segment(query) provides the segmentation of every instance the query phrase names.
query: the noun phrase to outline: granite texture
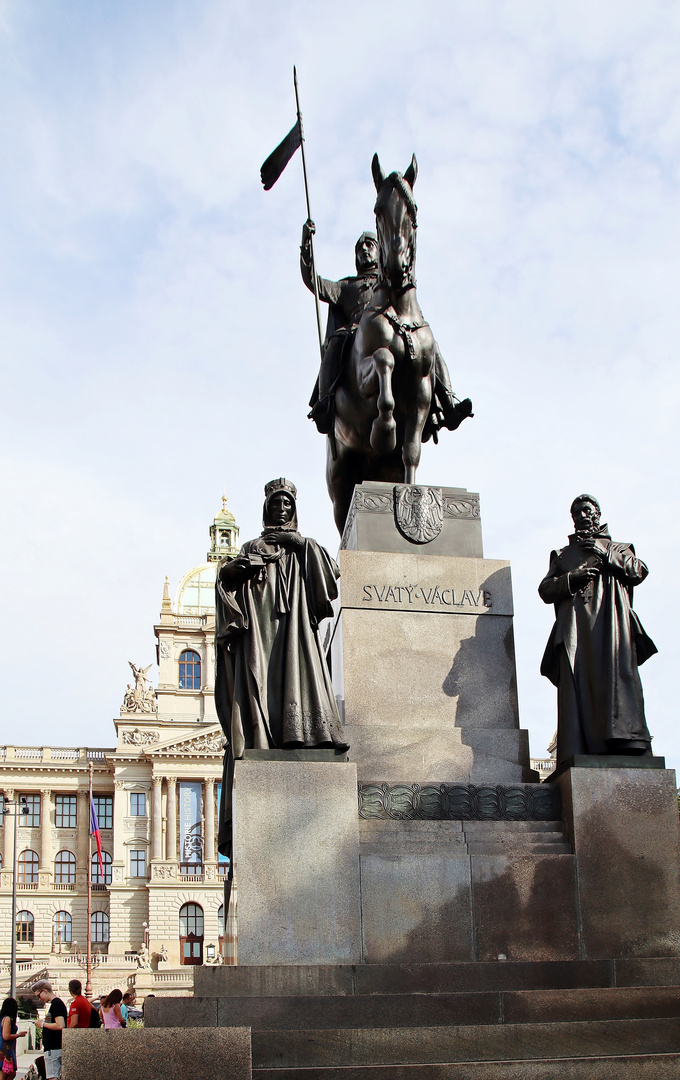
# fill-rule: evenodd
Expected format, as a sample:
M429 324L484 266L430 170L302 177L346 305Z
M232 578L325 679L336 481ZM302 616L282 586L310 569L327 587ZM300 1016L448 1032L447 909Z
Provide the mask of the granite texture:
M194 995L202 997L251 997L349 995L354 994L354 977L355 969L351 966L329 965L293 965L249 966L241 964L237 966L197 966L194 973Z
M218 1025L217 999L212 997L186 996L176 997L152 996L145 999L144 1012L144 1029L163 1027L195 1027L212 1028Z
M476 959L483 961L495 960L500 954L513 961L562 960L579 959L575 895L575 861L572 855L523 854L518 851L513 854L480 854L471 856L471 868L476 951Z
M524 1060L558 1057L587 1058L619 1051L628 1054L677 1053L680 1022L676 1019L661 1018L553 1023L404 1028L318 1029L268 1032L253 1030L252 1035L254 1069L371 1066L449 1062Z
M680 1052L655 1055L631 1055L601 1056L578 1060L561 1058L517 1061L494 1061L394 1066L389 1067L389 1080L676 1080L680 1073ZM266 1069L258 1071L258 1080L374 1080L376 1068L370 1066L353 1068L290 1069L272 1070Z
M246 965L299 964L349 964L360 961L360 900L356 766L346 762L236 761L233 798L235 870L239 899L239 963Z
M572 768L559 778L565 818L576 858L582 955L587 958L664 957L680 955L680 870L678 813L675 774L672 770Z
M445 854L401 855L376 855L361 855L363 952L365 964L379 964L412 961L418 963L473 960L470 864L468 857Z
M113 1030L65 1030L63 1036L63 1080L96 1080L102 1076L121 1080L185 1080L189 1076L207 1080L222 1080L226 1075L231 1080L250 1080L252 1074L250 1029L246 1027L213 1029L207 1038L205 1028L181 1028Z
M478 494L470 492L463 488L440 488L445 506L441 532L426 545L414 544L401 534L395 523L394 502L394 484L376 481L370 481L356 486L341 543L343 549L353 550L409 553L424 549L430 554L454 556L482 556L482 536Z

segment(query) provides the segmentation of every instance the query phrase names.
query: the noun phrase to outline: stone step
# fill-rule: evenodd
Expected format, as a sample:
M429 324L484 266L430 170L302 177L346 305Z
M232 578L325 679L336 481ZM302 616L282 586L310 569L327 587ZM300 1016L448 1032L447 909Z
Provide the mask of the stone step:
M272 997L423 994L429 995L500 990L528 990L586 988L621 986L680 986L680 957L658 957L609 960L581 960L524 962L504 961L435 964L341 965L203 966L194 968L194 992L197 997Z
M512 1023L530 1023L680 1017L680 987L604 988L571 990L517 991L431 995L398 995L298 997L150 999L145 1007L146 1027L231 1027L248 1026L263 1031L342 1028L455 1026Z
M252 1031L253 1070L345 1068L500 1061L529 1061L533 1059L610 1057L621 1055L677 1054L680 1043L680 1019L672 1018L551 1023L422 1027Z
M504 841L500 840L493 842L477 842L467 845L468 853L473 856L478 855L572 855L571 848L567 841L561 836L559 839L538 842L518 841L510 839Z
M508 1061L460 1062L445 1064L426 1064L399 1066L372 1066L351 1068L259 1069L253 1071L258 1080L676 1080L680 1075L680 1053L604 1056L580 1058L561 1058Z

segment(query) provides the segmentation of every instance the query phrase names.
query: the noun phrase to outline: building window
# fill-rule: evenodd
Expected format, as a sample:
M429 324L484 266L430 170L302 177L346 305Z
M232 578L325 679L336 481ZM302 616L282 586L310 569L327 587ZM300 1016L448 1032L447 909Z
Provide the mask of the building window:
M72 852L67 850L63 850L57 853L55 861L55 884L75 885L76 859Z
M203 867L202 863L180 863L180 872L182 875L202 877L203 873Z
M199 655L195 651L187 650L181 653L179 660L179 689L200 689L201 681L201 667Z
M40 795L21 795L20 801L28 811L28 814L21 814L19 820L20 825L27 827L40 827Z
M16 939L18 943L26 943L33 944L34 940L34 918L31 912L23 910L16 913Z
M130 877L146 877L146 852L143 848L142 850L131 850L130 855Z
M93 799L98 822L100 829L111 829L113 826L113 796L107 795L94 795Z
M109 942L109 917L107 913L102 911L94 911L91 916L91 941L98 944L104 944Z
M110 885L112 878L112 857L108 852L102 851L103 877L102 870L100 866L98 853L95 851L91 859L91 878L92 884Z
M77 799L76 795L57 795L55 802L55 823L57 828L77 828L77 811L76 809Z
M146 816L146 797L145 793L133 793L130 794L130 810L131 816Z
M189 903L183 905L179 912L180 932L180 961L182 965L200 965L203 961L203 950L204 924L203 909L197 904Z
M53 918L53 941L55 944L64 943L70 943L72 939L71 930L72 932L72 921L71 914L66 911L57 911Z
M29 849L25 849L20 855L18 861L18 883L25 884L37 884L38 880L38 873L39 859L37 853Z

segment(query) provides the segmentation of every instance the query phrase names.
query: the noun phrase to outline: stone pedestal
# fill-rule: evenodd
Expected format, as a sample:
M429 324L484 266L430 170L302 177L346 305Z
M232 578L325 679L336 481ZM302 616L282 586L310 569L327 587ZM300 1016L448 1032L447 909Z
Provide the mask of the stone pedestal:
M635 759L629 768L572 767L559 776L564 817L575 855L581 954L584 959L680 956L680 858L678 812L675 771L657 768L641 768Z
M539 779L530 768L527 732L519 730L510 567L505 561L483 559L477 496L460 489L441 489L444 511L441 532L427 544L409 541L395 524L395 485L375 484L357 486L339 559L341 574L341 609L332 634L332 665L335 694L343 707L351 760L356 762L360 780L519 782Z
M238 883L239 907L238 943L239 965L296 964L355 964L361 960L359 855L356 766L342 761L304 760L283 760L276 752L273 760L249 758L235 763L233 803L235 876Z

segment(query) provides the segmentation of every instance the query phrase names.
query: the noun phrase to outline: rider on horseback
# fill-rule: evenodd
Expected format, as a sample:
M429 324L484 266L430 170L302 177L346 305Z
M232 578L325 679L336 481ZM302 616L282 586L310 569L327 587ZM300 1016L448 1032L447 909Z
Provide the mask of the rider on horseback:
M323 354L319 374L310 403L312 407L309 416L322 434L329 434L333 427L333 403L334 393L342 371L343 361L365 309L370 303L379 276L377 238L374 232L363 232L355 246L355 260L357 275L333 281L317 276L319 300L329 305L329 310ZM311 237L315 232L315 224L309 219L303 227L300 255L300 267L304 284L313 292L311 248Z
M329 434L333 431L334 411L334 395L362 315L373 299L373 291L380 280L379 256L376 233L366 231L360 236L355 246L355 262L357 275L333 281L317 276L319 300L329 305L323 357L318 376L310 402L311 410L308 414L321 434ZM437 441L437 433L443 427L454 431L471 412L470 401L459 402L453 394L448 369L439 349L435 344L435 387L431 409L423 433L423 442L432 437ZM315 232L315 223L309 219L303 226L300 254L301 275L307 288L313 293L311 237Z

